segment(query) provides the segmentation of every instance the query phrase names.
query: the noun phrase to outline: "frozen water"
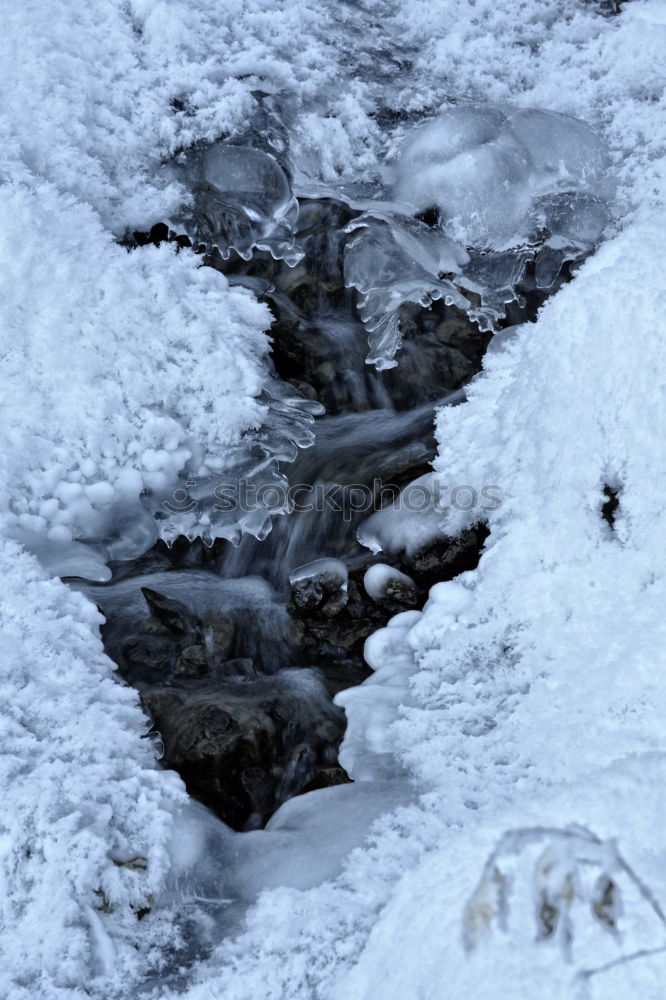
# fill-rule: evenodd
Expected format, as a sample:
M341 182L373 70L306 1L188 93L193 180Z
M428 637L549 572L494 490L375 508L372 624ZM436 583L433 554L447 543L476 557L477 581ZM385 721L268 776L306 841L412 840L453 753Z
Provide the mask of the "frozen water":
M194 160L201 165L195 175L196 196L193 238L211 249L216 248L225 260L233 249L244 259L250 260L254 248L269 251L275 259L283 259L293 266L303 256L294 243L292 230L298 216L298 204L292 193L287 176L273 156L259 149L219 142L209 147Z
M408 782L401 780L378 780L340 785L307 793L291 799L279 808L264 830L235 833L199 803L189 802L176 819L169 847L173 865L168 890L160 901L162 905L174 898L182 903L207 903L217 905L254 901L261 891L279 886L305 890L340 875L346 855L364 842L373 822L386 812L413 799L414 793Z
M417 213L435 206L441 211L444 231L462 245L495 250L506 249L524 243L528 237L530 209L534 198L558 192L598 194L604 192L607 157L601 140L590 126L567 115L536 109L490 108L475 104L459 104L446 109L435 119L408 137L396 165L395 196Z
M494 330L506 311L507 304L515 300L528 263L534 259L536 287L551 288L564 262L584 256L597 244L609 220L608 200L613 190L607 178L608 158L603 142L590 125L564 114L541 110L463 103L448 107L433 120L408 133L398 159L386 169L386 180L392 186L395 202L365 203L366 213L349 225L354 234L345 252L345 281L358 291L358 309L368 332L368 362L381 369L395 366L395 355L401 344L400 306L409 301L426 307L437 298L464 311L484 330Z
M339 588L347 586L348 573L347 568L341 560L329 558L321 558L296 568L290 573L289 580L292 586L312 582L315 587L318 582L326 581Z
M358 309L368 332L369 353L366 361L381 370L397 365L394 356L402 342L397 309L405 302L417 302L426 307L432 300L443 299L464 309L468 302L452 281L443 276L448 273L459 273L468 256L462 247L457 246L440 232L432 232L423 222L398 215L391 220L373 218L368 215L356 220L349 228L355 233L345 248L345 283L359 292Z
M338 693L334 702L345 709L349 721L339 755L340 762L354 780L360 782L395 779L403 773L403 769L391 750L390 726L398 717L401 705L411 705L412 698L409 688L409 679L415 668L414 653L407 640L410 630L420 619L420 612L410 612L406 620L403 614L394 617L388 626L372 634L366 641L364 652L365 660L374 672L362 685Z
M392 555L403 553L411 555L443 534L444 512L438 504L438 476L434 473L427 473L409 484L391 504L374 513L362 523L357 534L359 541L374 552L382 551Z
M189 462L186 470L160 491L154 491L142 498L145 506L157 519L159 536L168 543L180 534L190 538L201 537L206 544L211 544L215 538L226 538L236 546L244 533L263 540L271 529L272 518L289 510L287 477L280 471L279 462L293 462L300 450L310 448L315 441L313 418L323 411L321 404L298 395L294 389L267 370L265 382L257 400L264 407L265 419L259 431L245 435L240 446L228 449L223 459L212 456L202 456L200 464L195 460Z
M32 553L49 576L70 577L77 577L94 582L101 583L107 582L111 577L111 572L103 558L89 547L78 542L43 539L35 535L18 536L17 540L22 541L25 548Z
M528 151L512 133L504 128L507 120L502 113L488 108L462 105L451 108L408 138L397 166L397 177L394 189L396 198L417 214L435 205L444 216L446 232L461 245L497 249L512 245L527 214L530 198L528 187L531 167Z
M411 578L397 569L386 564L376 563L367 570L364 576L363 584L366 591L373 600L380 601L386 596L387 589L391 583L397 583L407 587L414 588L414 583Z

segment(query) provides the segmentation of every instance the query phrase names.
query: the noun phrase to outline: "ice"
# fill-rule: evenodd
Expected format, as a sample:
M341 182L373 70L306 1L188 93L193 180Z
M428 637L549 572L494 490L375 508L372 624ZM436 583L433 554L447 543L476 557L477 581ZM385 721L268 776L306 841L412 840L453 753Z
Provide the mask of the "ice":
M407 139L396 168L395 197L417 213L436 206L443 215L444 228L448 235L463 246L500 249L520 241L521 225L526 218L530 203L529 184L531 164L528 150L506 126L506 118L501 112L482 107L461 105L449 109Z
M374 513L362 523L357 533L359 541L374 552L382 551L392 555L403 553L411 555L434 540L443 536L444 514L439 501L439 477L434 473L426 473L409 484L391 504Z
M405 781L378 780L359 784L346 784L307 793L289 800L275 814L263 832L252 832L237 840L238 866L231 874L230 889L249 900L263 889L284 886L305 890L339 875L348 854L365 840L373 822L385 813L413 799L413 791Z
M216 907L239 903L252 903L262 891L287 886L303 891L339 876L349 852L364 842L374 821L384 814L413 800L414 790L403 780L366 781L361 785L351 783L310 792L291 799L279 808L264 830L236 834L200 804L191 801L176 818L169 847L173 865L168 888L160 900L162 906L175 899L180 905L209 903L213 914Z
M387 595L387 589L392 584L397 584L405 588L415 590L414 581L408 576L397 569L386 564L376 563L369 568L364 575L363 584L368 595L375 601L380 601Z
M346 566L341 560L325 558L321 558L308 563L294 569L290 574L289 579L292 586L306 582L325 580L339 588L347 586L348 572Z
M366 205L366 214L349 224L352 235L345 252L345 282L358 291L358 309L368 332L369 353L366 361L380 369L393 367L401 343L400 306L412 301L426 307L439 298L465 312L484 330L495 330L509 303L516 299L529 262L534 260L537 288L551 288L564 262L585 256L598 242L608 222L612 186L608 179L608 154L597 132L586 123L554 111L461 103L447 107L436 118L407 134L397 160L385 170L396 201Z
M606 173L609 165L607 150L598 133L590 125L571 116L548 110L530 108L505 112L508 124L503 124L502 133L509 133L517 142L521 143L527 152L530 172L530 186L534 194L543 194L555 191L586 192L593 194L603 194L609 191Z
M456 581L448 581L435 584L430 588L427 607L434 605L438 614L452 615L456 617L468 607L472 600L472 595L469 589Z
M25 548L34 554L42 567L50 576L69 577L77 577L102 584L111 578L111 571L102 557L88 546L77 542L69 541L60 542L43 539L36 535L28 536L19 534L18 539L23 541Z
M334 703L344 708L348 718L348 724L339 754L341 764L356 782L399 779L404 769L391 751L391 725L399 716L401 707L412 704L413 700L409 687L409 680L415 668L414 652L408 641L409 633L421 620L421 613L414 611L399 614L393 617L386 626L369 636L364 646L364 658L373 671L372 675L359 686L348 689L336 695Z
M241 444L227 449L222 456L201 455L201 464L189 463L185 472L143 498L143 503L156 519L160 536L169 544L179 533L190 538L201 537L206 545L216 538L226 538L237 546L244 533L263 540L271 529L272 518L290 510L288 477L280 470L280 463L292 463L301 450L309 448L314 444L314 417L323 411L321 404L301 396L288 384L277 378L271 368L266 364L263 386L256 401L263 407L263 417L260 428L253 433L243 435Z
M398 309L405 302L417 302L426 307L431 301L440 299L464 309L468 301L450 280L442 276L447 273L460 273L462 265L468 258L466 251L438 233L433 233L423 222L397 215L390 221L369 215L353 222L349 228L354 234L345 249L345 283L359 292L358 310L368 332L369 353L365 361L381 370L397 365L394 356L401 344Z
M200 155L200 167L195 173L196 196L193 235L194 241L218 250L225 260L233 249L244 259L250 260L254 248L268 251L277 259L283 259L294 266L303 256L295 245L292 231L298 216L298 204L292 193L287 176L272 155L259 149L219 142L211 146Z
M507 249L525 242L529 234L529 215L533 199L558 192L606 194L605 174L609 161L602 141L590 126L569 116L541 109L490 108L472 103L448 107L432 121L407 138L396 166L395 195L416 213L435 206L441 211L444 232L462 245L493 250Z
M504 328L496 333L494 335L488 345L485 354L490 355L504 351L513 342L515 342L518 332L521 328L520 325L513 325Z
M333 615L346 605L348 598L348 569L341 560L330 558L320 558L296 568L290 573L289 580L292 587L293 600L299 607L311 607L320 605L325 614Z

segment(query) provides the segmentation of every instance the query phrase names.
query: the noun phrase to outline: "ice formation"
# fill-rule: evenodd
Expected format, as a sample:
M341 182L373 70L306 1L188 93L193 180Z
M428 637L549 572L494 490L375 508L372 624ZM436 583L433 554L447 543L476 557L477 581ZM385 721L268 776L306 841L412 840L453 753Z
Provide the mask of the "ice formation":
M416 589L413 580L407 575L393 567L380 563L375 563L364 574L363 584L366 591L373 600L380 601L384 598L392 586L410 590Z
M414 670L413 651L406 640L410 630L420 618L420 612L404 612L392 618L387 627L372 634L365 643L364 657L374 673L361 685L337 694L334 702L345 709L349 721L339 756L341 764L356 781L391 780L403 774L403 769L391 750L390 726L398 717L401 706L410 704L412 700L409 688L409 678Z
M441 227L456 243L484 250L507 250L531 241L536 230L547 229L550 241L562 236L597 239L603 226L595 232L585 217L579 221L575 195L603 196L606 191L607 154L602 140L590 126L567 115L539 109L517 109L460 103L445 109L439 116L407 137L395 167L394 196L417 214L434 207L441 213ZM558 209L535 208L536 200L561 194L564 206L574 207L565 224Z
M216 248L225 260L232 250L248 261L255 249L269 251L275 259L283 259L293 266L303 256L295 245L292 230L298 216L298 204L292 193L287 176L273 156L259 149L219 142L194 156L194 168L190 167L188 174L194 174L195 201L193 218L190 223L192 238L196 244L203 244L209 249Z
M534 267L533 281L538 289L551 288L564 262L584 257L597 244L609 219L608 155L599 134L586 123L553 111L482 105L470 102L453 105L406 137L399 158L386 172L397 203L391 212L385 203L366 205L367 213L349 225L354 234L345 255L345 281L359 292L359 309L369 334L368 362L380 369L395 366L395 354L401 345L400 306L408 301L427 306L438 298L463 310L484 329L494 330L510 302L518 298L530 264Z
M375 552L383 551L390 554L405 553L410 555L442 535L444 522L444 494L439 488L440 479L433 473L426 473L404 488L399 496L389 505L375 512L361 524L357 534L360 542Z

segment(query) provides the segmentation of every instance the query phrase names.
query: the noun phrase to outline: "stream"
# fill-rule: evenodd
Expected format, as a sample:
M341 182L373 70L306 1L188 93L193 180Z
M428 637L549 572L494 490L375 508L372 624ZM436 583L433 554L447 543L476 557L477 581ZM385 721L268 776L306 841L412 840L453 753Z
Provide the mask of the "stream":
M112 563L109 583L82 585L106 617L102 640L124 679L138 689L159 737L163 764L180 772L190 793L234 829L247 831L264 826L280 805L297 794L351 781L336 758L346 725L344 712L332 702L338 692L361 682L371 673L363 658L364 641L394 614L422 605L430 584L476 566L486 533L481 525L464 540L434 540L412 552L374 553L357 540L358 527L374 512L390 504L406 485L428 474L435 451L433 424L436 407L464 402L464 384L479 371L490 337L458 309L438 300L428 310L406 303L401 318L404 341L398 366L378 371L366 365L367 334L356 308L354 290L344 285L343 259L350 209L327 198L302 202L294 235L304 254L295 267L257 250L248 262L234 254L225 262L218 253L207 254L206 263L223 271L231 282L247 283L268 302L274 314L274 376L320 407L314 423L314 443L288 464L289 483L299 485L291 513L275 515L270 533L260 538L245 533L237 547L223 539L209 547L181 536L169 547L161 541L136 560ZM545 295L529 286L529 278L506 317L505 326L532 318ZM362 581L372 564L394 568L394 586L371 597Z
M264 393L277 430L249 462L229 474L181 480L172 496L144 499L161 526L161 538L136 558L111 561L109 582L69 581L94 601L105 616L102 639L123 680L136 688L153 725L150 735L163 766L178 771L193 799L184 843L197 831L199 864L175 861L178 900L219 898L223 870L225 922L270 884L304 887L336 874L346 852L361 840L373 818L412 795L407 779L363 780L346 772L338 757L348 720L335 696L369 678L363 653L366 639L396 615L421 608L432 585L476 567L487 535L482 506L475 525L459 538L442 536L438 509L400 503L410 492L431 486L435 413L438 407L464 405L465 387L481 370L487 349L502 349L517 325L533 322L544 300L572 275L572 267L590 252L606 221L604 202L582 184L601 155L587 126L544 113L453 106L448 126L492 147L500 184L508 161L521 194L499 215L492 183L485 217L478 189L463 206L482 249L447 221L442 207L458 190L445 170L410 194L406 169L434 144L448 142L437 119L409 144L397 177L400 202L310 191L294 197L288 175L269 151L217 143L177 167L196 192L195 207L174 223L127 237L128 252L166 240L193 247L203 262L267 303L273 316L271 356ZM524 182L514 162L518 140L535 151L533 202L521 201ZM554 145L553 158L570 157L566 191L554 184L543 149L545 129Z

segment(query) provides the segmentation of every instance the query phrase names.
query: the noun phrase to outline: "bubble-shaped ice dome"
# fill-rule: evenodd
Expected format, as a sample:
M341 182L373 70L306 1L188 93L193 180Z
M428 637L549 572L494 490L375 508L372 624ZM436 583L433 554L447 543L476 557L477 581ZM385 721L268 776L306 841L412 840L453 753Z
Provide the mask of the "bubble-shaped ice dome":
M440 115L409 133L396 160L387 168L386 177L394 202L365 203L366 212L349 226L353 235L346 248L345 281L357 290L359 311L368 331L369 350L367 362L381 369L393 367L401 341L399 308L408 301L426 307L439 298L463 311L484 330L493 331L505 315L507 305L518 298L518 287L531 263L534 268L532 280L536 289L548 289L555 283L564 262L583 258L598 242L609 220L608 199L612 190L607 174L608 156L601 138L589 124L553 111L461 103L446 108Z
M604 195L608 161L604 144L594 129L586 123L560 113L537 109L490 108L474 104L452 105L426 125L418 128L406 140L394 168L394 197L415 214L434 207L439 211L445 233L463 245L498 251L529 241L533 235L535 199L558 193Z
M250 147L217 142L206 149L200 156L197 180L193 234L195 240L209 248L216 248L225 260L233 249L244 259L250 260L254 248L268 251L276 258L295 265L302 256L294 242L292 230L298 216L298 205L284 170L269 153Z

